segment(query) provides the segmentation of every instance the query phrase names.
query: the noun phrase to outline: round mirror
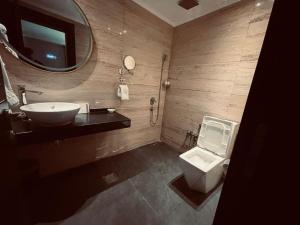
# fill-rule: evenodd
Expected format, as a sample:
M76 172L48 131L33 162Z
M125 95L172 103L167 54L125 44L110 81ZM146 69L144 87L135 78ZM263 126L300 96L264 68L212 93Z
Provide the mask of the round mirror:
M1 1L0 14L0 23L6 27L7 33L4 41L17 53L20 59L34 66L48 71L63 72L74 70L85 64L91 55L93 42L92 33L88 22L83 12L74 0L18 0L14 1L8 0Z
M135 68L136 62L135 64L135 59L131 56L125 56L124 59L124 67L128 70L132 70Z

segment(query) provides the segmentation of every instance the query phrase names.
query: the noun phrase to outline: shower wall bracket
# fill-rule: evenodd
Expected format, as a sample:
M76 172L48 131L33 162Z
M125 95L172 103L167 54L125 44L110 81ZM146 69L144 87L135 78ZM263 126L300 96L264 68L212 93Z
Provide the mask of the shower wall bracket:
M165 80L163 83L163 85L167 90L171 85L171 84L169 80Z

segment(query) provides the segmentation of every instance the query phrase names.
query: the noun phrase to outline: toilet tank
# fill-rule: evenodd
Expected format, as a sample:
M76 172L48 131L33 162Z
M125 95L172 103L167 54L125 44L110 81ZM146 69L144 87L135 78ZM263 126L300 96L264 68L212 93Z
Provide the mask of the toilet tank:
M204 116L200 132L198 139L197 144L200 148L203 148L225 158L230 158L231 154L237 134L239 126L239 123L232 121L221 119L214 117L208 116Z

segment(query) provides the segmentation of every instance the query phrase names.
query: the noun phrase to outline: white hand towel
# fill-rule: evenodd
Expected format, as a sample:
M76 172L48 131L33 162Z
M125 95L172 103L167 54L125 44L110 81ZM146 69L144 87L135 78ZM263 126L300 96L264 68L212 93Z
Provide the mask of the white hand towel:
M129 91L128 86L124 84L120 84L117 91L117 96L121 98L121 100L129 100Z
M7 31L6 27L2 24L0 22L0 31L4 37L7 42L8 42L8 37L6 33L7 33Z
M4 83L5 89L7 100L10 106L15 106L19 105L19 100L17 96L16 95L13 90L6 70L5 65L0 55L0 64L3 76Z
M3 43L5 47L12 55L18 59L19 59L18 54L7 44L9 42L8 37L6 33L7 33L7 31L6 27L2 24L0 22L0 43ZM3 39L2 41L3 37L5 39L7 43L5 43Z

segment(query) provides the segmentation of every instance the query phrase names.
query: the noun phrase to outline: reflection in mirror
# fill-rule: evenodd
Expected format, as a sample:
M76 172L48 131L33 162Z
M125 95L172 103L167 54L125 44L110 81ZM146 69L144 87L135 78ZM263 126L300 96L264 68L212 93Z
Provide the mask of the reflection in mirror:
M68 71L73 70L84 64L88 59L92 50L92 33L88 22L85 16L77 4L72 0L50 0L5 0L1 2L0 17L0 23L4 24L7 30L7 34L10 45L17 51L20 58L25 61L39 68L51 71Z
M131 56L125 56L124 59L123 63L125 68L128 70L133 70L135 68L136 62L135 64L135 59Z

